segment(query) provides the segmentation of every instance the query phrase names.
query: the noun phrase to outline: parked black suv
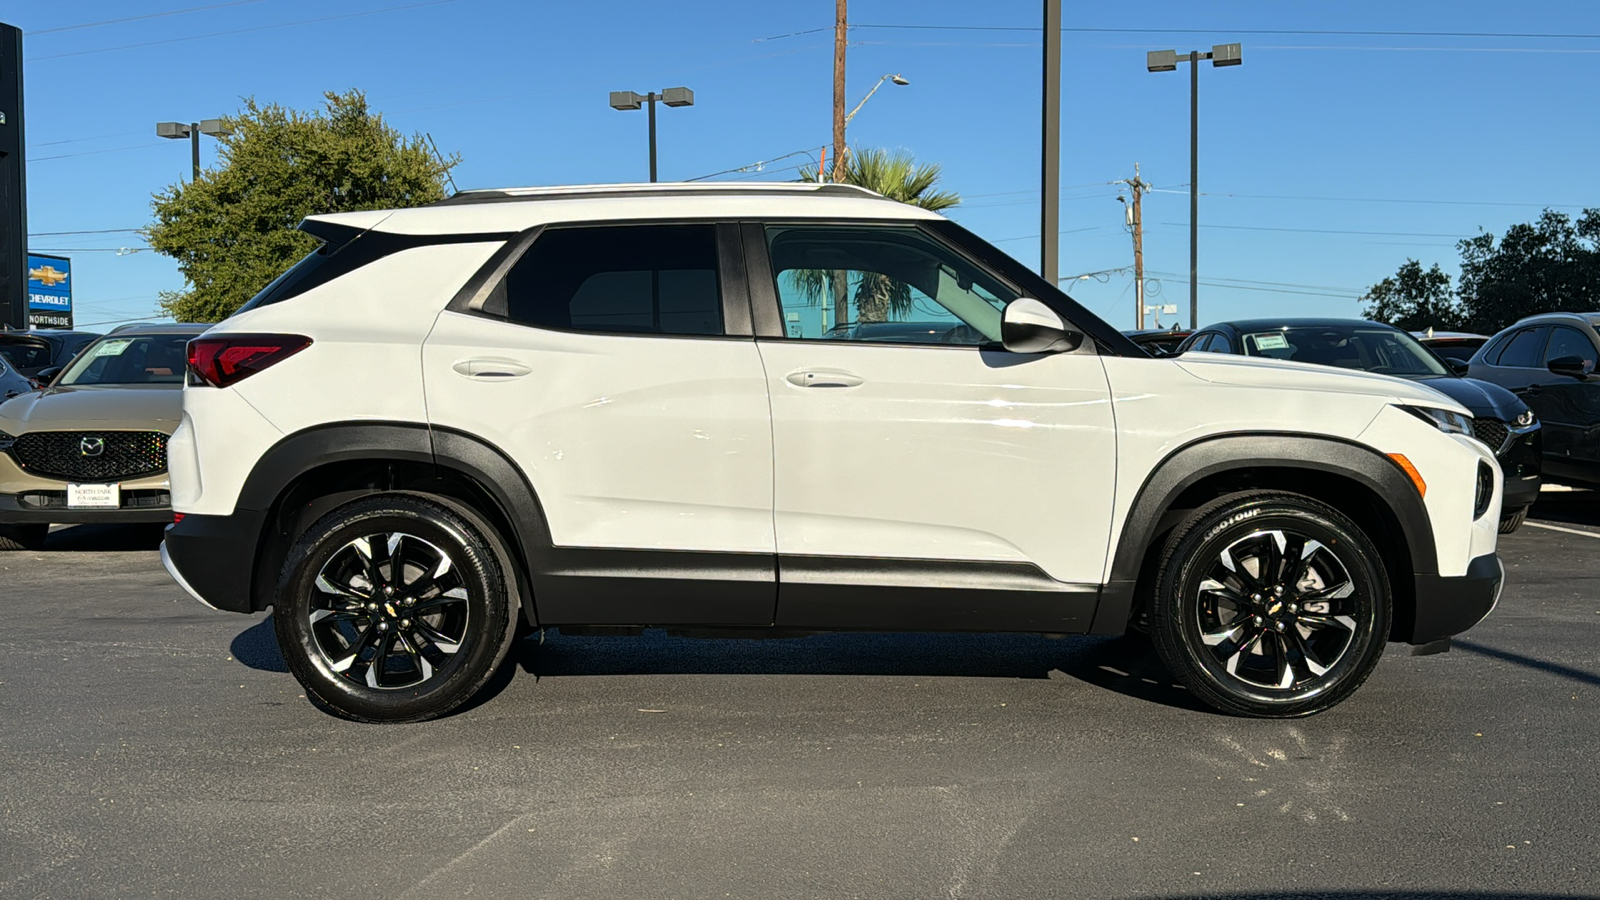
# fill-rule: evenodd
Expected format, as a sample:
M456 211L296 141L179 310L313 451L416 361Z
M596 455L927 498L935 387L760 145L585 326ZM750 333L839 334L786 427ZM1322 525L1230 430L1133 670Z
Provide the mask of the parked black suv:
M1600 356L1600 313L1552 313L1525 318L1495 335L1469 360L1469 376L1509 389L1533 409L1544 425L1543 470L1551 480L1600 488L1600 377L1595 373Z
M1185 342L1177 351L1200 350L1307 362L1384 374L1422 382L1465 406L1473 414L1474 435L1494 450L1506 478L1499 531L1510 534L1522 524L1529 508L1537 500L1541 482L1541 424L1530 406L1497 385L1456 374L1457 367L1445 362L1409 333L1385 324L1362 320L1308 318L1245 320L1208 325Z

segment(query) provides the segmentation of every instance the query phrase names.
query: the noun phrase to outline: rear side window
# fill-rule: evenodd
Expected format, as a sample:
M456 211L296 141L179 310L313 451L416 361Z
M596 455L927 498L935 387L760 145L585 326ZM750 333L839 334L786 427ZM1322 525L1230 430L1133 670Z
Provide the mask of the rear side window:
M1227 336L1221 333L1217 333L1212 336L1210 344L1208 346L1208 351L1216 353L1233 354L1234 350L1230 340Z
M1542 366L1542 355L1547 329L1540 327L1525 329L1514 336L1501 353L1496 364L1503 367L1537 368Z
M518 323L552 329L636 334L723 335L715 230L712 224L640 225L551 229L540 236L506 276L505 307L507 318Z
M20 369L47 367L51 364L50 346L44 342L22 341L0 341L0 358Z

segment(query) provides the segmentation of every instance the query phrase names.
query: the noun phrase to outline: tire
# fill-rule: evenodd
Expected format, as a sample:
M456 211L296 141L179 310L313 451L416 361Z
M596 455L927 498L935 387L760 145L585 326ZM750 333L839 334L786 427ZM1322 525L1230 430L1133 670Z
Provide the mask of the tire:
M1498 527L1498 534L1510 534L1516 531L1524 522L1529 511L1529 507L1524 507L1511 514L1503 516L1500 520Z
M49 524L23 524L21 525L0 525L0 551L36 551L42 549L49 530Z
M1224 713L1257 718L1290 718L1310 715L1331 708L1352 694L1370 675L1383 652L1391 624L1392 606L1388 580L1376 549L1356 525L1339 512L1306 496L1277 492L1255 492L1222 497L1195 510L1172 532L1160 560L1151 620L1155 649L1175 677L1196 697ZM1263 565L1276 576L1259 581ZM1292 570L1296 556L1304 566Z
M342 717L365 722L416 722L444 715L472 699L492 677L509 650L519 616L505 566L509 560L495 531L473 512L450 501L414 494L378 494L356 500L329 512L302 535L290 551L277 587L273 618L283 658L308 695ZM395 578L392 553L401 557L400 576Z

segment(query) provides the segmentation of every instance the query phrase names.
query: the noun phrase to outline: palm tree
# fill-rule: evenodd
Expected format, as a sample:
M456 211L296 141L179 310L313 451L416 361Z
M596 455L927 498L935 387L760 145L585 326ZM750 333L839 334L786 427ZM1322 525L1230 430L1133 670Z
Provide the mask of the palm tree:
M852 151L845 158L843 182L865 188L888 198L933 211L948 209L961 203L959 193L934 190L942 174L939 164L917 164L909 151L891 151L876 148ZM878 273L862 272L855 291L857 323L884 322L910 313L912 304L909 285ZM836 324L848 321L848 273L841 270L793 270L788 274L796 288L809 302L818 303L831 294L834 302ZM816 167L800 169L802 181L818 181ZM831 180L832 170L830 166L826 180Z

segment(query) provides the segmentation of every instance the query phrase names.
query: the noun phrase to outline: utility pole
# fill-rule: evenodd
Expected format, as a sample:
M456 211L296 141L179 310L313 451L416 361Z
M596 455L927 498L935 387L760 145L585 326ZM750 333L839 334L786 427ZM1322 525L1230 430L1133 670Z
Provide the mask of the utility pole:
M1062 7L1061 0L1044 0L1044 35L1042 133L1041 213L1041 275L1050 285L1056 285L1059 274L1060 123L1061 91L1060 79Z
M844 179L845 129L845 84L847 37L847 0L836 0L836 18L833 75L833 182L840 182Z
M1145 329L1144 268L1142 249L1142 194L1152 186L1143 181L1139 174L1139 166L1136 162L1134 178L1121 181L1129 187L1133 200L1128 208L1128 225L1132 233L1134 253L1134 283L1136 299L1136 320L1138 329Z

